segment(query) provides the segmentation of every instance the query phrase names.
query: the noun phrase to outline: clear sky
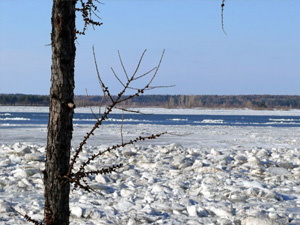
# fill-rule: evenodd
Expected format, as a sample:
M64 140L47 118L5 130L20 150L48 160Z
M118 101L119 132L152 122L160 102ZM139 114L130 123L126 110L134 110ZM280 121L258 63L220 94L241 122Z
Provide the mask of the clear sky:
M102 0L103 5L99 5L101 20L104 25L95 29L90 28L86 36L80 36L77 42L76 71L76 83L75 94L85 94L87 88L89 95L101 94L97 80L91 47L95 45L99 68L104 80L115 94L120 87L109 69L112 65L122 78L117 51L121 52L128 72L132 72L143 50L147 48L147 53L143 63L143 72L155 66L164 48L166 53L154 85L177 85L171 88L151 90L148 94L215 94L219 95L234 94L279 94L300 95L300 0L227 0L224 15L225 28L227 35L223 33L221 26L220 9L221 0ZM50 83L51 51L50 42L52 0L0 0L0 93L49 94Z

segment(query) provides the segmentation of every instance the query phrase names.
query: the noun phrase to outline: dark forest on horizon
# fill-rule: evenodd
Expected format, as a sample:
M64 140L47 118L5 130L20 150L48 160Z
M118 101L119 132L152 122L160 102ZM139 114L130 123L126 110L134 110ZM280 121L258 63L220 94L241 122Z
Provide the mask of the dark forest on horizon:
M300 109L300 96L294 95L142 95L137 98L131 99L124 104L124 107L152 107L175 108L194 108L198 107L209 108L237 108L262 109ZM10 94L0 94L0 105L5 106L49 106L49 96L45 95ZM74 100L77 107L102 106L108 104L107 98L100 96L91 96L77 95Z

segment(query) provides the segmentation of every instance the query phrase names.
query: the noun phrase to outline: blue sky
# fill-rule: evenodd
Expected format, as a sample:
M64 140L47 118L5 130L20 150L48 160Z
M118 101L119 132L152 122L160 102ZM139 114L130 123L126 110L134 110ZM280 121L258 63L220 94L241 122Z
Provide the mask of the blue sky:
M132 72L143 50L147 49L141 72L156 66L163 48L166 52L162 64L154 85L177 85L173 88L149 90L148 94L215 94L219 95L252 94L279 94L300 95L300 0L227 0L224 15L225 28L227 35L221 30L220 7L221 0L103 0L104 5L99 5L101 20L104 25L95 29L89 28L86 36L80 36L77 43L76 70L76 83L75 94L85 94L87 89L90 95L101 94L97 80L91 47L95 46L98 62L103 79L110 86L112 93L117 93L120 87L109 69L113 67L122 78L117 52L119 49L128 72ZM50 21L52 4L52 0L0 0L0 93L48 94L50 86L51 53L50 40L51 25Z

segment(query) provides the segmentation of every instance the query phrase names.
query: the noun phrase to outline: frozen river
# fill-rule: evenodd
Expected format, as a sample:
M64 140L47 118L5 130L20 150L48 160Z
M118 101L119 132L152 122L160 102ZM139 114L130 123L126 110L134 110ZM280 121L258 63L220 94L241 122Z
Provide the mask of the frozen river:
M110 155L105 155L90 167L97 168L117 162L123 162L124 166L119 172L106 176L99 175L91 178L91 183L102 195L76 190L71 195L71 224L197 224L300 224L300 126L237 126L220 124L178 125L164 125L139 123L135 124L125 123L123 129L124 140L128 140L140 135L145 136L154 133L169 132L158 139L123 148ZM43 218L43 185L41 171L44 166L44 157L46 138L46 125L5 128L0 129L0 224L25 224L25 222L12 212L10 205L38 220ZM298 111L207 110L183 110L145 109L149 112L157 111L161 114L176 115L237 115L276 116L282 117L300 115ZM103 126L88 143L79 160L84 161L89 155L121 141L120 124L109 123ZM76 124L74 128L73 145L75 149L84 135L90 128L91 124ZM47 109L35 108L0 108L0 113L27 111L47 113ZM87 113L89 109L79 109L80 113Z

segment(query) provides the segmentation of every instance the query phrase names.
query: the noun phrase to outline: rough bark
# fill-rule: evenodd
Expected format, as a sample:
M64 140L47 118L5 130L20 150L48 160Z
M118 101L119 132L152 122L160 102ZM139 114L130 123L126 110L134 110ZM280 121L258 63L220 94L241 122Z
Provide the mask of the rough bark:
M75 0L53 0L52 17L52 31L51 35L52 47L51 87L50 92L50 113L48 127L46 162L44 175L45 191L45 224L50 225L65 225L69 224L69 217L70 213L69 206L69 200L70 184L62 178L68 171L70 160L70 153L73 125L72 127L73 110L69 103L73 103L74 93L74 77L75 43Z

